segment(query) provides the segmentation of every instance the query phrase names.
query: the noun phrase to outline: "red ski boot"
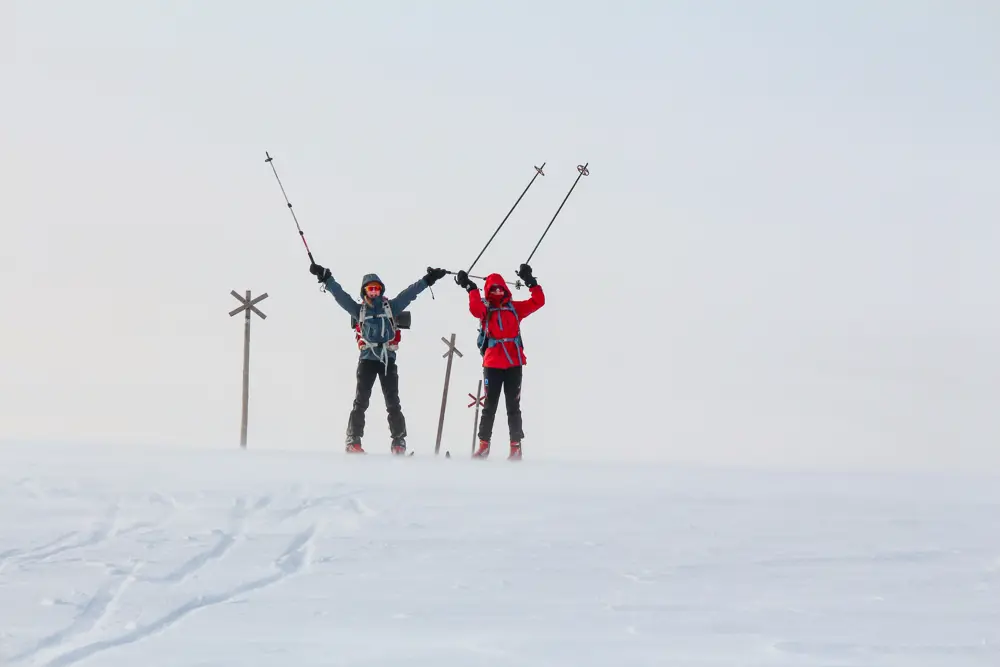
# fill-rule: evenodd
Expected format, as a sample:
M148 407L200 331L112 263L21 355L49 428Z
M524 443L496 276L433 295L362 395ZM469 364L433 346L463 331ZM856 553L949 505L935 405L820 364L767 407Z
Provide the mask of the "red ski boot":
M522 460L522 455L521 446L520 442L516 442L512 441L510 444L510 453L507 460Z
M406 455L406 444L404 438L398 438L392 442L391 447L391 453L394 455Z
M360 443L350 443L346 445L346 452L350 454L366 454L362 447Z
M473 454L473 458L480 458L484 459L488 458L490 450L490 442L482 439L479 442L479 447L477 451Z

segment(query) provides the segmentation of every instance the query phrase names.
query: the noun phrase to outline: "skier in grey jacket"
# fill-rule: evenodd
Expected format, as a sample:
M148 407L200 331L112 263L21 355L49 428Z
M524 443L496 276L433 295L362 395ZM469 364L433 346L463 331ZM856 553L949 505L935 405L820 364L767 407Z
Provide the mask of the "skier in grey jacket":
M376 273L365 274L361 286L361 303L356 302L332 276L329 269L313 263L309 270L326 288L340 306L351 315L360 352L356 375L356 394L349 417L346 435L346 452L351 453L364 453L361 443L365 426L365 413L368 407L375 379L379 379L386 405L391 439L391 453L399 455L405 454L407 433L399 396L398 371L396 364L396 349L400 340L400 332L395 318L412 303L418 295L446 274L446 270L428 268L426 275L403 290L394 299L385 297L385 285Z

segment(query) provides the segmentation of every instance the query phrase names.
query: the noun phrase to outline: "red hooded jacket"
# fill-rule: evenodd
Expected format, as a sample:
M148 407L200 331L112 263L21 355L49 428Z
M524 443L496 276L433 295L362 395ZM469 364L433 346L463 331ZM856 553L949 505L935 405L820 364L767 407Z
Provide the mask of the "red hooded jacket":
M545 298L542 288L537 286L529 288L530 298L522 301L511 301L512 294L501 275L494 273L486 277L484 287L488 296L491 286L500 285L505 292L501 299L490 303L491 307L511 306L518 316L508 310L489 311L488 333L492 339L513 339L519 334L519 320L535 312L545 304ZM486 350L483 359L483 367L494 368L508 368L527 363L523 348L519 350L514 341L499 342ZM482 322L487 317L488 309L479 288L469 292L471 314Z

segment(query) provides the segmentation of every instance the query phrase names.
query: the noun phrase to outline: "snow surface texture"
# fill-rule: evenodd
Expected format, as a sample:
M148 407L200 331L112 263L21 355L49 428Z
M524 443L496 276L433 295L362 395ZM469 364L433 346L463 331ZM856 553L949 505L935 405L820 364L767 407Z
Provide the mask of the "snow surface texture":
M467 452L448 459L422 453L399 460L378 452L366 455L138 448L17 446L0 448L0 665L192 666L255 665L478 666L591 665L960 667L1000 665L1000 490L994 479L788 473L530 461L470 461Z

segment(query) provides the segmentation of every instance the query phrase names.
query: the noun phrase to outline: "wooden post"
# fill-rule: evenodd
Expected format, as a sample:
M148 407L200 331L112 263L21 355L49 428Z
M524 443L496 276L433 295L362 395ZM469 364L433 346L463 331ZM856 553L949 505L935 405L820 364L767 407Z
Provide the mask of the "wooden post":
M230 292L242 305L229 313L231 317L241 312L245 312L244 341L243 368L242 409L240 444L241 448L246 448L247 440L249 385L249 357L251 312L255 313L263 319L267 317L254 305L268 297L267 292L251 300L251 291L247 289L245 298L234 291Z
M248 307L245 311L244 342L243 367L242 380L242 401L240 443L241 448L246 448L247 434L249 387L250 334L251 312ZM250 291L247 290L246 300L250 300Z
M453 355L457 353L460 358L464 355L455 347L456 334L452 333L450 337L450 341L442 337L441 339L449 348L447 352L441 356L447 357L447 362L440 414L435 447L435 455L439 453L443 429L443 425L446 407L448 391L450 380L450 375L452 367Z
M474 401L466 407L471 407L475 406L475 413L473 427L472 450L472 454L475 454L478 441L478 437L479 407L484 405L484 398L481 393L483 382L480 378L477 388L477 393L475 397L471 393L467 395Z

